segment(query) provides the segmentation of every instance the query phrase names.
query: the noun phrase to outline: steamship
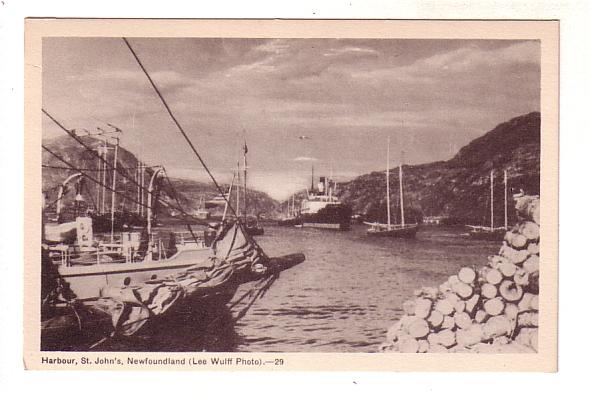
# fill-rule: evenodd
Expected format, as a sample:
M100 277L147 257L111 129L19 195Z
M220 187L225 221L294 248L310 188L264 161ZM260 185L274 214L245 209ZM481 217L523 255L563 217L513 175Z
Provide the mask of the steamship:
M300 218L302 227L311 227L318 228L333 229L345 231L350 229L352 211L351 207L341 202L334 194L336 186L334 181L325 177L321 177L316 189L308 190L307 197L302 201Z

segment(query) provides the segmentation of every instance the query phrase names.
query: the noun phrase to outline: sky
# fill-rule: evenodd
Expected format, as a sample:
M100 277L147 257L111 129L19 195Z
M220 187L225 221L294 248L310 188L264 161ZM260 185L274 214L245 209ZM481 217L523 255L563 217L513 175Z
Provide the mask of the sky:
M332 175L336 181L346 181L362 174L385 169L388 136L391 141L391 166L398 166L403 153L404 164L416 164L449 159L464 145L512 117L540 110L540 46L538 41L488 40L298 39L135 38L129 38L131 45L210 169L220 182L229 183L246 139L248 147L248 186L263 191L280 200L310 185L312 164L316 175ZM151 165L163 164L170 175L206 181L207 175L172 121L124 42L118 38L43 38L43 108L68 128L84 129L94 132L110 123L122 129L121 145ZM42 136L50 138L65 134L45 116Z

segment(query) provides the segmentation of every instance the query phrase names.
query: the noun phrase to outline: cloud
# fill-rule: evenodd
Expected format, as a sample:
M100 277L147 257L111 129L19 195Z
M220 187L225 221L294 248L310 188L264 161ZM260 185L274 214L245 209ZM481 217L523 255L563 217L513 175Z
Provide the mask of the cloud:
M294 158L293 161L298 162L315 162L319 161L317 158L301 156Z

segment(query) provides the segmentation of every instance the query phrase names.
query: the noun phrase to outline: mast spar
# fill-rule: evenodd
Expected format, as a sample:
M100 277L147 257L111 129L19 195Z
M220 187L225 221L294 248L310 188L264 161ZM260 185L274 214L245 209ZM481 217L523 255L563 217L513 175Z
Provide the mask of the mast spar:
M388 135L387 153L386 174L386 188L387 210L387 220L388 230L391 229L391 221L390 200L390 194L389 173L390 149L390 138Z
M402 229L405 225L404 207L403 194L403 172L402 168L403 164L403 150L401 153L401 159L399 167L399 181L400 199L401 221Z
M493 230L494 226L494 211L493 206L494 208L494 203L493 186L494 188L493 181L493 174L494 172L492 168L490 175L490 196L491 194L490 201L490 210L491 214L490 221L490 229Z
M504 170L504 229L507 230L508 230L508 226L507 209L507 172L508 171Z
M113 177L112 181L113 181L112 191L111 206L111 243L115 242L114 241L114 230L115 208L116 182L117 166L118 151L119 143L119 137L115 137L116 142L115 147L114 154Z

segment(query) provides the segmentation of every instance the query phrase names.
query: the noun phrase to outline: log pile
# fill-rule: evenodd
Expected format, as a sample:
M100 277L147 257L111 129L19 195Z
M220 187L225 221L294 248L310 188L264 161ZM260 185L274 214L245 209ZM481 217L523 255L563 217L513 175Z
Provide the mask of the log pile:
M480 268L464 267L437 287L424 287L414 292L414 298L403 302L404 316L388 330L386 340L381 346L381 351L410 353L473 352L498 353L538 351L539 233L539 221L540 205L538 197L525 196L518 199L516 205L519 221L506 235L498 254L488 258L486 265Z

